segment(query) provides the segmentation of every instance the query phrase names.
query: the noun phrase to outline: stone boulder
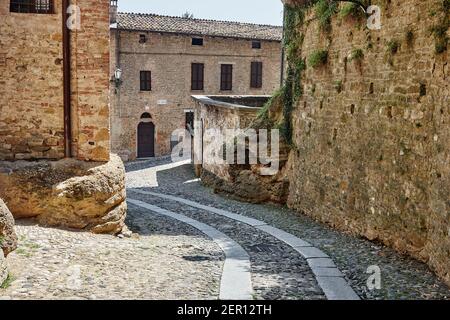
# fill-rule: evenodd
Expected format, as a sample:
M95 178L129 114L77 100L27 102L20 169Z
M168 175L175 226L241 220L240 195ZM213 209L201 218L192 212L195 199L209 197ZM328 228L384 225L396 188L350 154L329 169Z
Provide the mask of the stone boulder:
M14 218L2 199L0 199L0 247L2 250L5 257L17 248L17 236L14 229Z
M8 276L8 271L6 263L6 260L2 252L0 250L0 285L2 285L6 280Z
M35 218L41 225L80 229L100 233L115 234L120 233L124 225L127 208L126 204L125 171L123 163L117 155L111 155L110 161L106 163L86 162L73 159L66 159L58 161L45 161L29 162L25 161L9 162L0 162L0 197L4 198L15 218Z

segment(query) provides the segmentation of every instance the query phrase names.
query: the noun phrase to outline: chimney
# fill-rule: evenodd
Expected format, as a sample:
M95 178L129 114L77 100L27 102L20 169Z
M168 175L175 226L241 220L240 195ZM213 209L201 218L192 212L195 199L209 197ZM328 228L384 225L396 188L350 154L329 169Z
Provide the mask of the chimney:
M110 0L110 24L114 24L117 23L117 19L118 5L118 0Z

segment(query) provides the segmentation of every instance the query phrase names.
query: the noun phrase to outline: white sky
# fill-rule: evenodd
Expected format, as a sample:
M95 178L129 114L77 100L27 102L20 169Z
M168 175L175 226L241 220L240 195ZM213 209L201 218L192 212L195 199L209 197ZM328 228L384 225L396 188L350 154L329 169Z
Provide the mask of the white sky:
M152 13L164 15L172 15L179 16L188 11L194 14L195 19L196 18L245 22L276 25L282 25L283 7L281 0L118 0L119 7L119 11L124 12Z

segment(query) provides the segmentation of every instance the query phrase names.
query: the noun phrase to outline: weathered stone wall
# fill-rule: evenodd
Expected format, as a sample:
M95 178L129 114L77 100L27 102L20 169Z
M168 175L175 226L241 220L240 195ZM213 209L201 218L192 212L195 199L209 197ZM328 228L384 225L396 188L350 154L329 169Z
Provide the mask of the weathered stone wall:
M62 26L61 1L55 1L55 14L30 14L9 12L10 1L0 1L0 72L3 76L0 82L0 160L59 159L64 158L63 89ZM73 0L71 3L79 6L81 11L81 29L72 32L72 97L73 139L72 143L75 156L81 160L107 161L109 157L109 71L109 0Z
M203 184L212 188L217 192L224 193L237 199L258 203L269 201L279 203L286 203L289 184L286 175L288 151L285 144L281 142L278 160L283 168L277 174L269 176L261 176L261 169L266 166L259 164L232 164L211 162L211 156L207 150L212 145L216 151L215 157L223 159L223 145L230 142L226 136L226 130L235 129L240 129L244 130L254 126L255 119L261 110L262 105L267 102L267 98L221 96L217 97L211 96L209 97L216 100L209 104L196 96L195 119L202 127L202 138L194 137L194 146L196 151L204 156L198 157L203 163L195 165L196 172L201 178ZM222 102L240 104L235 106L220 105ZM207 131L211 129L218 133L213 135L214 139ZM225 140L217 138L220 133ZM237 152L235 148L235 161L237 158ZM199 147L203 145L203 150Z
M190 95L201 94L241 94L256 95L271 94L280 86L281 42L262 41L262 49L252 49L251 40L246 40L212 37L204 37L204 46L191 46L191 36L170 34L121 31L112 30L112 38L111 52L111 76L118 65L123 71L122 84L117 91L111 86L112 108L111 118L112 130L112 150L126 160L136 159L137 153L137 127L144 112L150 112L155 126L155 152L157 156L170 154L170 138L173 131L185 127L185 111L191 110L195 107ZM191 63L205 63L205 82L203 91L191 91ZM233 64L233 91L220 92L220 65L223 63ZM263 87L259 89L250 89L250 73L251 61L263 61ZM152 71L152 92L140 92L139 75L140 70ZM148 41L144 44L139 43L139 34L146 34ZM158 104L162 100L167 104Z
M439 23L443 13L441 0L422 1L418 0L386 1L376 0L371 3L382 7L382 29L378 31L358 27L358 22L353 19L333 17L329 34L319 30L319 23L312 10L307 11L305 22L297 30L304 35L303 45L299 42L302 57L308 59L315 50L328 49L328 63L316 68L308 66L302 78L303 95L295 106L292 115L295 151L291 153L291 161L289 206L340 229L381 241L426 262L450 284L450 101L448 51L440 54L435 53L435 40L429 29ZM351 60L354 49L362 49L364 57ZM393 44L398 44L397 50L393 50Z
M256 116L260 108L256 107L249 107L210 105L199 102L195 102L195 120L202 125L203 135L201 139L194 141L205 141L201 143L206 149L206 145L209 144L215 148L215 150L222 150L222 146L226 141L219 139L215 136L213 141L208 141L206 133L209 130L214 130L223 137L225 137L227 129L247 129ZM212 163L210 159L203 159L202 169L227 181L232 181L229 170L229 166L225 165ZM219 157L222 155L216 155Z

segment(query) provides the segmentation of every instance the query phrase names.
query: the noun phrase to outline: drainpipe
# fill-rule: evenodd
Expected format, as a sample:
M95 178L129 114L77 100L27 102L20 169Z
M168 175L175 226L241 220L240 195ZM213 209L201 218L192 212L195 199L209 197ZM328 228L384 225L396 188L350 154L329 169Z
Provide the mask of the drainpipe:
M62 0L62 23L63 45L63 70L64 112L64 140L65 158L72 158L72 132L71 109L71 64L70 31L66 24L69 18L67 10L70 4L70 0Z
M283 34L281 46L282 47L281 60L281 72L280 87L282 87L284 83L284 77L285 59L285 49L284 45L285 29L286 10L286 5L284 5L283 8Z

